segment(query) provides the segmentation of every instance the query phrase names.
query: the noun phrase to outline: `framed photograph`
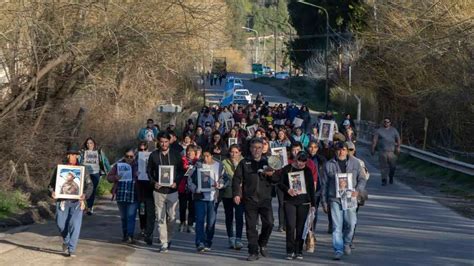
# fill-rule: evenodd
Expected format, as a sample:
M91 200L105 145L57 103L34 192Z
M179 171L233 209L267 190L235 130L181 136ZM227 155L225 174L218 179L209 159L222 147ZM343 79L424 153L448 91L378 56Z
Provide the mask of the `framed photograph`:
M297 192L297 194L307 194L305 180L304 175L304 171L299 171L297 172L292 172L288 173L289 188L292 189Z
M258 125L254 124L254 125L249 126L245 129L247 129L248 136L254 137L256 132L258 129Z
M293 123L294 127L297 128L301 127L304 121L303 119L299 118L295 117L297 118L294 118Z
M227 131L228 131L233 128L235 124L235 120L233 118L231 119L225 120L225 127Z
M335 121L329 120L321 120L319 124L319 140L327 140L331 141L333 140L335 125Z
M288 164L288 157L286 147L277 147L275 148L271 148L271 155L279 158L283 166L289 165Z
M228 141L228 147L229 147L234 144L238 144L238 138L229 138Z
M65 199L79 199L83 192L84 186L84 182L85 166L57 165L57 171L55 189L56 198Z
M173 184L174 180L174 166L172 165L160 165L159 168L159 178L158 182L160 186L170 186Z
M209 192L213 190L215 188L211 185L215 182L214 178L214 174L212 169L208 169L200 168L198 170L197 177L198 189L202 192Z
M144 180L149 181L149 178L146 171L149 157L151 153L152 152L138 152L138 180Z
M119 182L121 182L132 181L133 179L132 168L130 164L124 163L117 163L117 174L120 178Z
M348 192L354 191L353 187L352 180L352 173L337 173L336 176L336 198L346 198Z

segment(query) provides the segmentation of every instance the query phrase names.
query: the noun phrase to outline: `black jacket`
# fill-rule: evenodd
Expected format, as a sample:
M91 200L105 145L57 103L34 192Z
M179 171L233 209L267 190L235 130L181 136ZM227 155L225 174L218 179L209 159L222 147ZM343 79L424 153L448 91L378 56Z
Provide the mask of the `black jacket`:
M170 147L167 155L163 155L159 149L152 152L150 155L147 166L147 173L150 179L150 184L153 188L159 179L159 165L174 165L174 178L173 183L179 184L181 178L184 174L182 159L180 153L174 149ZM155 189L158 193L169 194L177 191L177 186L173 189L169 187L162 187L158 190Z
M271 200L272 184L279 183L279 175L268 176L262 174L264 167L268 165L267 160L263 158L258 162L249 158L245 158L239 163L234 174L232 187L233 189L233 196L241 196L244 202L250 200L257 203L262 201Z
M279 189L283 191L284 195L284 202L296 205L302 204L309 203L313 206L315 206L315 191L313 179L311 170L307 166L303 169L298 169L294 168L291 164L285 166L282 170L277 173L280 177L280 182L278 185ZM288 174L292 172L298 172L300 171L304 171L304 175L306 190L306 194L301 194L293 197L288 194L289 187L289 183Z

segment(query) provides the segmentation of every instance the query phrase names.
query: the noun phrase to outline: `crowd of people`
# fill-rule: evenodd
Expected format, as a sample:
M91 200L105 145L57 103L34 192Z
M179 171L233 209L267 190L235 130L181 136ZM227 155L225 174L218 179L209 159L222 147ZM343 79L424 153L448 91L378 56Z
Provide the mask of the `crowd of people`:
M328 112L313 121L306 106L297 107L295 103L282 104L271 106L266 102L260 101L245 106L203 107L197 119L189 119L179 136L174 125L161 130L152 119L148 119L146 126L138 132L138 146L126 150L122 158L111 167L104 153L91 137L86 140L82 149L75 146L68 147L65 165L86 165L84 192L79 199L57 199L57 224L64 239L63 250L69 256L74 256L79 236L83 212L92 216L95 195L100 176L106 174L107 180L113 184L112 195L119 209L122 223L122 241L132 244L136 242L135 224L137 213L139 217L140 238L148 245L153 245L156 239L161 252L166 252L171 248L175 232L195 233L195 247L198 252L206 252L212 249L217 213L221 202L224 209L226 230L229 248L239 250L244 247L243 228L245 224L249 262L269 255L267 244L274 227L272 201L275 197L279 205L277 213L278 223L277 231L286 233L286 247L287 259L303 259L305 223L312 212L315 216L310 233L312 234L321 218L318 214L319 206L324 212L329 220L328 233L332 234L334 254L334 259L339 260L345 255L350 255L354 246L353 242L357 220L357 212L367 198L366 184L369 177L368 171L363 161L356 157L356 134L353 121L348 113L340 124L334 123L334 134L331 139L321 139L319 132L320 121L335 121L333 114ZM393 183L394 165L393 153L399 146L399 134L388 127L389 131L377 131L374 147L383 142L380 158L384 165L383 186L387 183L387 174ZM284 148L288 154L288 160L280 167L274 167L272 152L273 148ZM98 151L97 161L85 162L91 151ZM51 179L50 190L55 199L56 172ZM140 167L141 154L145 154L145 168ZM351 189L343 191L345 196L341 197L340 189L349 184ZM296 126L295 117L304 120ZM350 205L352 198L356 200L355 205Z

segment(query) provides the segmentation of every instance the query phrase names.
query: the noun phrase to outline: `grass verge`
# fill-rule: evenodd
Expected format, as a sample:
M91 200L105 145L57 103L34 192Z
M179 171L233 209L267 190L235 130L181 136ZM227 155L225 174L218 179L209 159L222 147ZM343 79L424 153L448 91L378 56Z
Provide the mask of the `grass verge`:
M30 205L29 195L23 193L19 191L8 191L0 190L0 218L5 218L11 215L19 212L24 209Z
M320 111L325 109L325 103L324 105L325 98L324 85L324 81L320 81L312 79L305 77L292 77L291 80L282 80L266 77L260 77L253 80L253 81L264 84L269 85L279 90L283 94L287 97L295 100L302 103L306 104L310 109Z
M108 182L105 176L102 176L100 180L99 184L96 191L96 195L99 196L104 196L109 195L111 194L111 190L113 186L113 184Z

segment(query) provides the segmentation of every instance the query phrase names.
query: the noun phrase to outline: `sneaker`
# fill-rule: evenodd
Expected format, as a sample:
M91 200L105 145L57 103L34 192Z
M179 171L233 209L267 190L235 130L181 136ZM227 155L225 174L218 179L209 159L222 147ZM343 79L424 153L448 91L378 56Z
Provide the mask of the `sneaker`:
M188 225L187 228L187 233L194 233L195 231L192 225Z
M140 235L140 237L145 238L146 237L145 230L141 230Z
M163 244L160 249L160 252L163 253L167 253L168 251L168 244Z
M206 252L213 250L210 248L212 247L205 247L204 250Z
M127 241L127 244L135 244L136 242L133 237L129 237Z
M261 248L260 246L260 252L263 257L268 257L269 255L268 250L266 246L262 246Z
M236 241L234 237L230 237L228 240L228 242L229 248L234 249L235 249L235 243Z
M342 256L342 253L338 253L340 252L336 253L335 254L333 258L333 260L341 260Z
M248 259L247 257L247 261L255 261L259 259L258 254L249 254Z
M151 237L147 237L145 236L144 240L147 245L151 246L152 244L152 238Z
M88 208L86 213L87 213L88 216L91 216L93 213L93 208Z
M351 255L351 247L349 245L345 245L344 248L344 255Z
M355 249L356 246L355 243L351 243L350 247L352 248L350 249Z
M204 252L205 251L205 247L203 243L200 243L197 248L197 252Z
M68 257L75 258L76 256L77 255L73 252L69 250L67 250L66 256Z
M185 232L185 224L183 223L181 223L179 227L179 230L177 231L181 232Z
M295 255L294 253L288 253L286 257L287 260L293 260Z
M303 255L300 253L296 255L296 259L299 260L303 260Z
M235 244L235 249L237 250L241 250L243 248L243 244L241 240L242 239L236 239Z

